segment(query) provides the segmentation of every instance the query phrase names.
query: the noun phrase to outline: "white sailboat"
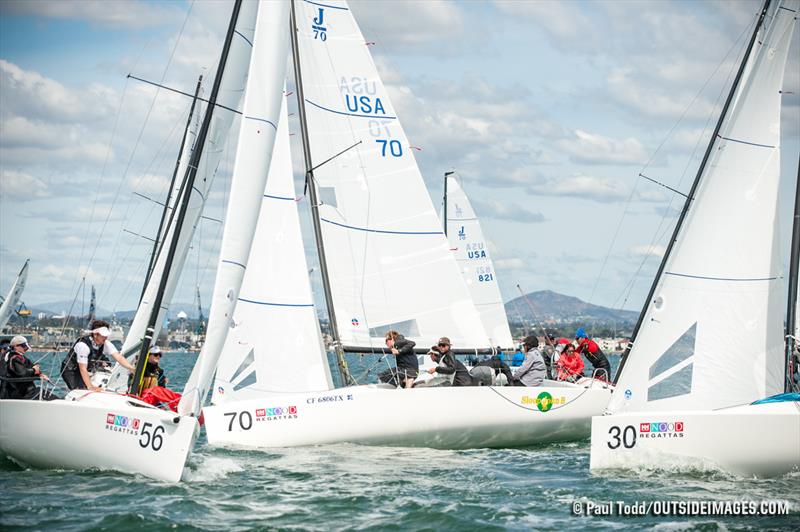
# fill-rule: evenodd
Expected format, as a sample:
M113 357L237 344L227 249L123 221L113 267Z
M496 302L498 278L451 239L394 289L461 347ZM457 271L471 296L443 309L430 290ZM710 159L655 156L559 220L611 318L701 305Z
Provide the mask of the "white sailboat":
M591 469L654 467L714 466L743 475L774 476L800 466L800 403L796 400L753 402L784 391L785 369L782 301L783 297L777 209L779 176L781 88L790 41L800 2L793 0L765 4L722 113L634 333L633 346L623 358L614 395L606 415L592 418Z
M295 1L293 8L295 74L307 174L321 268L334 339L345 351L384 352L384 331L394 328L426 349L444 334L458 347L491 348L492 344L458 269L406 138L360 32L345 1L333 0L324 3ZM544 387L397 388L372 384L332 389L312 320L287 324L289 317L311 302L306 279L272 276L281 266L266 271L244 262L247 268L232 331L223 350L211 405L204 410L209 445L267 448L344 442L450 448L517 446L582 438L588 434L590 416L601 412L610 398L610 388L598 382L583 386L548 381ZM285 254L298 271L305 266L297 250L271 236L267 223L260 222L250 260L265 266L269 254ZM288 157L272 161L267 191L273 186L272 178L281 179L290 195ZM293 338L313 338L294 361L287 350ZM267 217L275 199L267 197L253 209ZM258 338L263 332L281 330L288 338ZM276 304L293 305L283 316ZM279 128L278 147L288 134ZM295 224L293 211L284 219ZM323 162L312 162L312 150ZM299 232L293 226L283 234Z
M15 461L27 466L64 469L108 469L139 474L166 481L178 481L199 430L198 420L199 406L210 383L210 373L216 365L216 355L205 350L198 357L192 376L185 390L179 413L161 410L123 393L72 390L64 399L49 401L0 400L0 450ZM248 67L258 57L259 65L250 67L250 71L263 69L262 74L282 81L285 74L286 29L287 7L284 3L236 1L218 70L195 150L188 165L186 187L201 186L208 175L202 173L201 155L207 140L220 150L230 120L224 117L214 121L223 89L240 93ZM158 276L173 274L183 264L179 243L192 228L193 195L185 194L178 203L150 283L159 283L163 295L165 281ZM259 134L266 139L273 139L281 98L280 86L276 83L263 97L272 104L264 107L264 114L245 116L242 123L258 124ZM230 232L240 227L237 207L248 184L234 175L226 232L229 243ZM159 295L159 299L151 300L150 306L157 309L169 301ZM261 145L269 157L273 141L268 140ZM240 236L243 245L249 249L249 237L245 231ZM149 343L146 331L142 330L145 350ZM216 299L212 306L218 308L219 303Z
M478 218L455 172L446 172L444 201L445 219L445 230L451 250L454 254L463 278L480 316L481 321L493 345L510 348L514 345L497 279L497 274Z
M13 313L18 305L27 280L29 260L26 261L15 280L11 288L0 306L0 333L4 329Z

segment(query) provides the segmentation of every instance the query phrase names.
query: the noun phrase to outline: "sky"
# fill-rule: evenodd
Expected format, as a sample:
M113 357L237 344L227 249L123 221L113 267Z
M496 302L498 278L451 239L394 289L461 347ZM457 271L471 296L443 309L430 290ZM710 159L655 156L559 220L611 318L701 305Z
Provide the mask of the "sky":
M640 310L684 198L639 177L640 172L684 193L689 189L761 2L747 0L667 1L401 1L350 2L411 144L435 205L441 203L443 172L455 169L481 220L505 301L517 296L517 283L527 292L549 289L609 307ZM78 306L87 305L88 289L81 289L81 279L97 287L99 307L113 311L135 309L161 208L151 199L164 199L190 100L125 77L129 74L192 93L198 74L211 80L232 5L227 1L0 0L0 291L5 294L26 258L32 259L24 300L29 307L78 297ZM796 31L783 87L781 212L786 253L800 141L800 40ZM221 232L220 222L204 219L197 233L174 302L192 302L197 284L204 302L209 302ZM236 146L232 135L206 210L209 218L222 219ZM315 262L306 202L300 203L310 265ZM294 145L295 168L302 168L301 147Z

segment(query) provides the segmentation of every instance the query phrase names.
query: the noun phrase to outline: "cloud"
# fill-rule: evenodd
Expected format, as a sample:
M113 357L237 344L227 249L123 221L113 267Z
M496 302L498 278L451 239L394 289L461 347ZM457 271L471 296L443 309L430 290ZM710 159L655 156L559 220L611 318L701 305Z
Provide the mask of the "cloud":
M526 261L521 258L510 258L506 259L496 259L492 261L496 269L501 270L523 270L530 267L530 266Z
M658 245L636 245L629 249L630 254L636 257L652 256L653 257L662 257L666 250L664 246Z
M4 168L0 170L0 194L6 198L14 200L28 200L34 198L44 198L48 196L48 187L42 180L24 172Z
M628 164L641 165L648 159L641 143L637 139L630 137L622 140L618 140L580 130L576 130L572 139L557 140L556 145L569 155L570 159L575 162L593 164Z
M181 10L173 6L135 0L37 0L33 1L25 0L4 0L3 7L9 14L18 15L32 15L58 19L81 20L90 22L100 26L114 28L138 28L158 26L173 24L182 18Z
M534 212L519 204L506 201L491 200L484 201L475 199L471 202L477 212L481 218L491 218L522 223L540 223L547 220L541 212Z

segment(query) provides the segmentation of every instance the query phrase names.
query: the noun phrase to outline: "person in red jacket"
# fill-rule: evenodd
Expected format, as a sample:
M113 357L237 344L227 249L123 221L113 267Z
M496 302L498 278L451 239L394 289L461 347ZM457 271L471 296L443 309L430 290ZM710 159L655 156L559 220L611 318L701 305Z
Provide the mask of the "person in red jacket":
M558 376L558 380L567 381L575 381L583 376L584 363L581 357L577 353L575 347L569 344L564 350L557 362Z
M578 328L576 332L577 353L584 355L594 368L594 376L600 379L606 380L610 380L611 376L610 362L597 343L590 339L583 328Z

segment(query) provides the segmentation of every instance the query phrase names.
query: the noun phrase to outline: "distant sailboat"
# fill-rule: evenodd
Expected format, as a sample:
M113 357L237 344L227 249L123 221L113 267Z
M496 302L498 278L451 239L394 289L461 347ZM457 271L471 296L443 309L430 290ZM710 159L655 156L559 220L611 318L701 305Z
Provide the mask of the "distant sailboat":
M459 180L454 172L445 172L445 180L444 209L446 213L444 220L445 231L452 251L455 255L460 271L474 303L479 313L481 321L492 344L508 349L513 347L513 342L497 279L497 274L478 218Z
M158 409L126 393L73 390L63 399L48 401L0 400L0 450L17 462L34 467L64 469L109 469L138 474L167 481L179 481L187 457L199 432L198 416L217 361L217 351L204 349L199 356L182 398L178 413ZM262 70L262 75L276 79L263 96L265 104L261 114L242 117L266 139L261 145L268 159L279 114L281 95L280 84L285 76L288 6L280 2L244 2L236 0L218 69L194 150L188 163L180 198L175 204L177 212L172 216L140 306L146 316L134 323L145 323L130 333L142 336L127 340L127 344L141 344L140 367L154 337L154 327L169 301L169 277L175 277L183 264L190 234L202 208L202 193L220 158L213 152L221 151L232 117L238 102L248 70ZM227 208L226 243L231 243L230 230L243 229L238 242L249 251L251 235L242 223L241 212L248 212L249 184L234 176L231 192L231 207ZM220 333L219 320L225 321L222 333L211 337L224 340L228 321L219 311L239 288L226 286L222 298L214 299L210 329ZM220 268L215 296L220 294L219 284L231 278L224 266ZM246 255L229 263L235 274L247 259ZM207 143L211 152L201 159ZM245 156L239 149L237 161Z
M266 448L343 442L449 448L516 446L586 437L590 416L601 412L610 397L610 388L599 381L585 387L548 381L541 387L466 387L397 389L384 383L333 388L317 329L307 278L297 275L305 272L290 184L287 129L280 127L266 189L252 211L259 220L249 257L241 250L235 259L223 251L221 261L240 261L244 278L241 292L222 289L217 296L238 297L237 309L229 315L230 306L211 310L208 338L224 338L231 315L233 320L225 345L215 344L221 352L211 407L203 408L208 444ZM292 2L293 53L308 189L333 337L339 351L385 353L384 332L396 329L425 349L443 335L449 335L457 347L492 350L493 346L460 274L398 118L347 3L341 0ZM280 208L284 230L276 229L270 210ZM254 154L252 163L262 168L268 160ZM312 149L324 162L312 161ZM286 265L274 260L286 254Z
M24 290L28 273L29 260L28 258L16 278L11 288L0 306L0 333L5 328L12 314L16 309L20 301L22 293Z
M743 475L775 476L800 466L800 402L797 395L762 401L757 400L783 392L786 372L782 303L783 297L777 209L779 192L781 89L790 42L800 1L773 2L766 1L755 29L651 290L628 351L622 359L615 393L606 414L592 419L591 469L652 467L715 466ZM797 295L789 294L790 317ZM796 279L797 248L795 244L793 275Z

